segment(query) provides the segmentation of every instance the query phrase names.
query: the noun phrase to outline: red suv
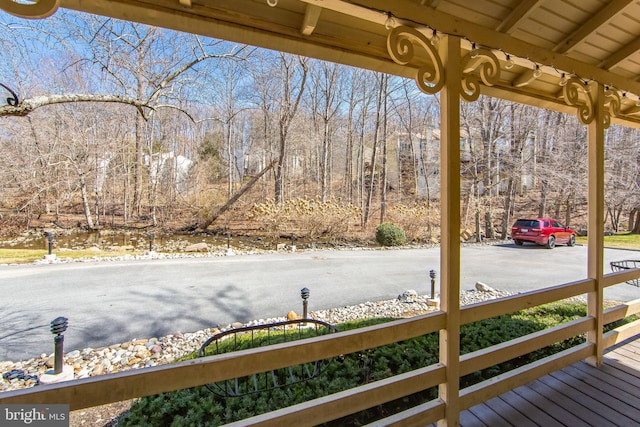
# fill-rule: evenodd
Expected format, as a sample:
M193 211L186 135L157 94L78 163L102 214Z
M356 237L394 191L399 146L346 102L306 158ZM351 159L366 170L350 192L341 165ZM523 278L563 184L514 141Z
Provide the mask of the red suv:
M569 246L574 246L576 233L573 229L566 227L556 220L549 218L536 218L532 219L518 219L511 228L511 236L515 244L520 246L525 242L530 242L545 246L550 249L554 248L557 243L566 244Z

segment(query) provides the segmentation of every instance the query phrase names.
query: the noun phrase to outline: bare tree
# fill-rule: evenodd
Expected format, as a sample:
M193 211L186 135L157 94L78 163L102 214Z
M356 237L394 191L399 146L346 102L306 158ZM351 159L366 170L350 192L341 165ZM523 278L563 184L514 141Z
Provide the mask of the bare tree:
M501 170L501 177L503 174L507 183L503 192L503 211L500 238L505 240L510 225L516 199L523 175L526 171L525 166L527 161L525 147L532 147L534 142L533 135L537 122L537 109L520 104L509 103L507 109L508 134L505 139L505 146L500 160Z
M312 87L310 99L311 103L311 109L316 127L316 131L320 136L320 154L319 158L320 180L321 187L320 191L322 202L326 201L331 195L332 147L332 142L335 135L335 123L341 102L339 97L341 90L341 67L334 63L321 62L313 61L310 68L310 83Z
M615 232L621 231L622 214L629 211L628 230L635 234L640 234L640 169L639 165L640 155L640 144L638 144L638 131L634 129L612 126L607 133L606 145L605 192L605 199L606 215L611 229Z
M381 128L383 119L384 103L384 98L387 88L387 76L378 72L376 75L377 96L376 101L376 112L373 135L373 142L371 152L369 167L369 172L368 181L365 181L367 191L366 199L362 215L362 223L363 227L367 225L369 219L374 192L376 187L378 150L380 140Z
M63 87L62 93L45 93L41 95L28 97L16 97L16 101L0 107L0 116L24 116L41 107L62 104L85 102L107 102L135 106L136 118L134 131L135 137L135 151L133 197L133 210L139 217L143 198L143 155L149 129L146 122L150 114L161 108L172 108L189 115L178 101L194 82L185 77L198 70L198 64L209 59L234 58L238 52L233 48L221 52L220 48L228 47L223 42L215 41L206 43L194 36L182 35L152 27L110 19L63 13L51 22L61 33L66 29L75 32L68 35L76 40L67 62L59 65L65 70L81 68L94 77L86 79L89 84L77 91L73 88L56 85L51 87ZM82 25L67 25L69 20L82 20Z
M274 197L277 204L283 201L284 193L286 158L288 150L290 128L297 113L300 102L305 90L308 71L307 59L302 57L296 57L282 53L280 53L281 76L281 97L279 106L278 135L278 149L276 170L274 188Z

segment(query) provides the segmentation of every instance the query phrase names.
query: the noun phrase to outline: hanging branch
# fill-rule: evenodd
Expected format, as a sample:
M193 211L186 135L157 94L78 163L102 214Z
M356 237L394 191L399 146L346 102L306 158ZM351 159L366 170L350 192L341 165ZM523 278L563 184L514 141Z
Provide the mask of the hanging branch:
M12 98L7 98L8 106L0 106L0 117L5 116L26 116L36 109L47 105L80 102L112 102L126 104L134 106L144 115L144 108L152 108L146 103L130 97L113 95L93 94L66 94L64 95L50 95L38 96L18 102L17 95Z

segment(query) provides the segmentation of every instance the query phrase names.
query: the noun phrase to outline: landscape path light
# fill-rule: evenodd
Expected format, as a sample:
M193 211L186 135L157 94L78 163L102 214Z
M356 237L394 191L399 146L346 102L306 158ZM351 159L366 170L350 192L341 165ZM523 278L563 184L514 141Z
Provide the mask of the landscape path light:
M52 321L50 325L51 333L55 335L54 340L54 374L58 374L62 373L63 369L63 351L64 337L63 333L67 330L68 326L68 319L64 317L58 317Z
M47 239L48 243L48 254L51 255L52 255L52 250L54 238L54 232L51 230L45 230L44 233Z
M303 300L303 319L307 319L308 317L308 301L310 294L310 292L308 288L305 287L301 289L301 297Z
M435 284L436 274L435 270L431 269L429 272L430 281L431 287L431 299L434 299L435 297Z
M63 333L67 330L68 324L68 319L64 317L58 317L49 323L51 332L54 336L54 366L53 370L48 370L39 377L38 382L43 385L50 384L71 380L74 378L74 369L72 365L63 365L63 357L64 351L63 349L64 337Z

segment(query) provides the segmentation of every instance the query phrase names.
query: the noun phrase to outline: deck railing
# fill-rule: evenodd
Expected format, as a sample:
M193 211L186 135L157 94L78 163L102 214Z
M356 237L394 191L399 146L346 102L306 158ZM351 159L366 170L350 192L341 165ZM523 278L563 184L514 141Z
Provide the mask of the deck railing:
M26 403L31 404L69 403L71 411L79 409L227 380L360 351L420 336L443 329L447 313L439 311L428 314L349 331L312 338L159 366L0 393L0 404ZM339 418L457 379L446 379L444 364L439 363L426 367L244 420L233 425L313 425ZM578 361L595 356L595 343L587 342L460 390L458 407L465 409ZM460 376L464 375L531 352L562 340L594 331L598 319L591 315L567 323L460 356ZM464 324L577 296L596 292L594 280L587 279L462 307L460 311L460 323ZM424 425L442 418L445 412L445 401L436 399L380 421L373 425ZM610 331L601 337L605 348L640 334L640 321L635 321ZM640 312L640 299L602 311L601 323L608 324ZM606 275L601 283L605 287L640 278L640 270L627 270Z

